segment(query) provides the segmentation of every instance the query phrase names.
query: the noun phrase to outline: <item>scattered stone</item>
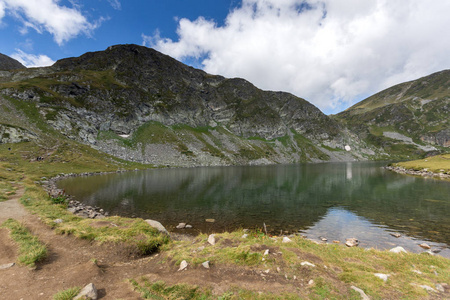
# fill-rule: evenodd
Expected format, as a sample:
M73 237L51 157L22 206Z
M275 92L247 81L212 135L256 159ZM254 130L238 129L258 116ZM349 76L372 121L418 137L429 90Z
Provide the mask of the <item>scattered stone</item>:
M208 241L209 244L214 245L215 245L215 234L210 234L207 241Z
M293 241L291 239L287 237L283 237L282 242L283 243L289 243Z
M370 300L370 299L365 293L362 289L359 288L354 286L351 286L351 288L360 294L362 300Z
M302 266L306 266L315 267L317 266L309 262L305 261L301 263Z
M175 227L178 229L182 229L186 227L186 223L180 223Z
M89 299L96 300L98 296L97 291L93 283L89 283L89 284L85 286L75 298L73 298L74 300L81 299Z
M184 227L188 229L189 229L193 227L193 226L188 224Z
M248 237L248 234L243 234L241 238L245 238L244 239Z
M430 250L428 250L421 253L428 254L433 256L436 254L434 253Z
M210 223L214 223L215 221L215 219L205 219L206 222Z
M154 220L148 219L144 221L152 227L155 228L159 231L168 235L169 235L169 233L163 225L159 222Z
M339 244L340 242L341 241L335 240L333 240L333 243Z
M266 249L263 255L266 256L269 254L269 249Z
M427 285L417 285L417 286L422 288L428 291L433 292L437 292L437 290L436 290L431 287Z
M383 280L385 282L389 279L387 278L391 275L379 273L375 273L374 275L379 278Z
M349 247L354 247L359 245L359 243L358 239L354 238L347 238L346 241L345 245Z
M243 232L246 233L250 230L248 229L243 229Z
M401 234L397 233L390 233L390 235L396 237L397 238L401 237Z
M421 272L421 271L413 269L412 272L416 273L420 275L424 274Z
M324 242L328 241L328 239L324 237L320 236L319 239Z
M188 264L184 259L180 264L180 266L178 270L179 271L185 270L187 268Z
M202 251L206 248L204 246L200 246L200 248L199 246L197 250L200 251Z
M280 267L277 267L276 269L279 274L281 271Z
M268 269L264 271L267 275L270 271L270 269Z
M310 285L314 284L314 279L313 281L312 279L308 281L308 285Z
M63 220L61 219L56 219L55 218L54 223L60 224L58 223L63 223Z
M407 251L402 247L401 246L397 246L397 247L390 249L389 252L398 253L402 253L400 252L407 253Z
M209 261L206 261L202 263L202 266L207 269L209 269L210 268L209 263Z
M12 267L16 264L14 263L6 263L8 264L4 264L0 265L0 270L7 269Z
M424 243L418 245L424 249L431 249L431 248L428 244Z
M444 285L442 285L438 283L436 285L435 283L436 290L440 292L445 292L445 290L443 286Z

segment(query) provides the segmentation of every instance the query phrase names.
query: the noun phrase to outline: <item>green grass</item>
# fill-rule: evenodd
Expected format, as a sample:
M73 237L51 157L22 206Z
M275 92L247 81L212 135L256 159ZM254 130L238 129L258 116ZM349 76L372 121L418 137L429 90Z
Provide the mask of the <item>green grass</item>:
M444 173L450 174L450 154L441 154L443 155L438 155L419 160L403 162L400 162L393 165L401 167L408 169L418 170L422 170L426 169L432 172L439 173L443 172Z
M193 241L175 241L163 247L165 253L176 265L185 260L194 268L207 260L213 265L234 265L240 267L250 267L256 271L270 270L270 274L277 274L277 268L281 269L279 276L291 278L303 278L307 281L313 278L314 284L307 294L313 299L347 299L356 295L349 288L352 284L362 289L371 297L375 299L382 298L400 298L404 296L415 299L428 295L424 290L413 286L411 283L424 284L434 287L436 283L450 281L450 260L442 257L423 254L397 254L386 251L370 250L359 248L348 248L342 245L330 244L318 244L298 236L292 237L292 243L281 243L281 237L269 237L259 232L251 232L246 239L241 238L243 231L238 231L231 233L216 234L216 245L212 246L208 244L206 235L200 235ZM380 273L391 274L387 285L375 277L373 273ZM300 265L304 260L316 264L315 268L307 267ZM263 256L265 249L271 249L268 256ZM424 273L420 276L411 270L419 270ZM434 274L436 270L438 277Z
M210 288L202 288L185 284L167 285L164 281L151 282L144 276L136 280L132 279L130 282L134 289L139 292L144 299L175 299L210 300L214 299L223 300L246 299L270 300L271 299L299 299L296 295L281 293L278 295L268 293L264 293L230 287L229 290L220 295L214 295Z
M53 296L53 300L71 300L76 296L77 296L81 289L80 287L73 287L59 292Z
M19 251L18 262L22 264L27 266L34 267L36 263L44 259L47 255L47 249L45 245L39 241L37 237L33 236L24 225L13 219L9 219L3 223L2 227L9 229L11 238L17 243L19 247Z

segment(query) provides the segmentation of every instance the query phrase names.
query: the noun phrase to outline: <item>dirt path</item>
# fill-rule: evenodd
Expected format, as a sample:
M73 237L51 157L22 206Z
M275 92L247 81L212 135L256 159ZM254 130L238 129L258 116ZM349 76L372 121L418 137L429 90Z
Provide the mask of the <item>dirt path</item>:
M18 201L24 190L19 188L16 193L7 201L0 203L0 223L10 217L19 220L35 235L46 244L49 252L48 257L33 270L17 264L10 268L0 270L0 299L52 299L53 295L60 291L77 286L82 287L91 282L95 285L99 292L99 299L141 299L140 295L133 290L127 279L136 278L146 275L152 281L162 280L169 284L184 283L210 287L215 292L220 294L232 287L248 289L265 292L296 291L304 285L299 281L294 283L289 282L280 274L261 275L261 272L250 268L231 266L213 266L208 270L201 267L190 268L181 272L177 271L178 267L166 259L163 254L156 254L152 256L138 259L133 259L125 255L123 247L112 245L99 245L95 243L65 235L58 235L52 230L41 222L38 217L27 212ZM7 229L1 228L0 233L0 265L15 262L17 258L17 247L11 240Z

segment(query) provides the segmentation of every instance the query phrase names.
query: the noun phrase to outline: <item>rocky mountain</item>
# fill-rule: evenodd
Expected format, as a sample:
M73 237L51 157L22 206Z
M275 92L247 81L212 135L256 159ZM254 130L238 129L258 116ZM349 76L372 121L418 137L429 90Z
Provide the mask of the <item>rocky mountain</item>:
M422 155L426 153L436 153L436 151L447 151L450 146L450 70L444 70L419 79L394 86L378 93L358 103L337 115L336 119L343 121L350 129L367 142L383 150L387 155Z
M3 71L17 69L21 69L26 68L26 67L16 60L10 57L0 53L0 71Z
M91 146L101 151L129 160L159 165L183 166L249 164L288 163L308 161L347 160L367 158L375 153L339 122L328 117L310 103L289 93L260 90L244 79L230 79L209 74L185 65L152 49L135 45L116 45L103 51L87 53L79 57L60 60L50 67L3 71L0 75L0 126L1 142L14 142L22 140L33 140L45 145L47 140L59 141L68 138ZM345 146L350 146L351 151L345 151Z

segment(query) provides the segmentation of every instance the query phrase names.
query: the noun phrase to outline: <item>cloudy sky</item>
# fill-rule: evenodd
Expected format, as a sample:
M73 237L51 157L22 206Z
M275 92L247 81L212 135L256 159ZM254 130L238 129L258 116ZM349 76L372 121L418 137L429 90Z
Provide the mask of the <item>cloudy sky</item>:
M58 59L80 55L86 52L102 50L113 44L133 43L152 47L177 59L213 74L245 78L261 89L288 91L313 103L326 113L337 113L372 94L398 83L418 78L450 67L450 39L447 32L450 27L450 1L419 0L227 0L57 0L0 0L0 52L13 57L30 67L50 65Z

